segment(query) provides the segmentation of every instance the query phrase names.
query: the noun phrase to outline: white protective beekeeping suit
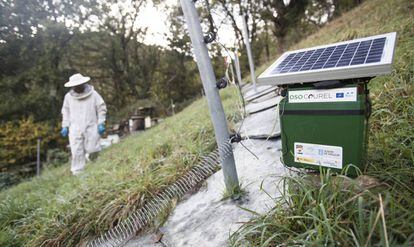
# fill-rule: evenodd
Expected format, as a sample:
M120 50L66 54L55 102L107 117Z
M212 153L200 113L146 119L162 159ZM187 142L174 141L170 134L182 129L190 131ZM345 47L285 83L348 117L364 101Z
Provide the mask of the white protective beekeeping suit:
M105 123L107 110L103 98L94 90L93 86L86 84L84 92L79 94L74 91L73 89L65 95L62 111L62 127L69 127L69 141L72 155L71 170L73 174L77 174L84 169L86 161L86 154L94 153L100 151L100 136L98 132L98 125Z

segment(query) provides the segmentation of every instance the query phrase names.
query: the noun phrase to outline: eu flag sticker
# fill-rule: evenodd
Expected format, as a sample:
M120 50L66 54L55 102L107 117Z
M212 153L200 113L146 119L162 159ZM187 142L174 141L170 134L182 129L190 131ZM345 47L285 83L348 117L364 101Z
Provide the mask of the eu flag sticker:
M344 98L344 93L336 93L336 98Z

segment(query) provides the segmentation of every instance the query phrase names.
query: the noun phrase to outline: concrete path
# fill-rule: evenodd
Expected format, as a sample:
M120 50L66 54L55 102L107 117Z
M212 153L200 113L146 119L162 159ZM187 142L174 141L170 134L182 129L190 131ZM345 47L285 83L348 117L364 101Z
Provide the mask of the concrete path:
M246 112L250 115L266 110L266 109L275 108L278 104L282 98L282 97L274 95L276 94L271 94L272 97L266 98L268 97L263 97L256 100L246 105Z
M246 193L239 201L233 201L229 199L223 200L225 188L222 171L217 172L207 179L205 185L196 193L179 202L175 209L159 232L142 234L129 241L125 246L147 246L151 247L166 246L191 246L204 247L226 246L230 235L240 227L241 223L248 221L253 214L241 208L246 208L262 214L271 209L274 204L274 198L280 196L280 177L288 173L287 169L280 163L280 154L281 144L280 140L251 139L241 142L259 158L258 159L240 144L235 144L234 154L239 178L243 188ZM266 138L270 135L274 137L280 135L280 130L277 115L276 106L266 110L259 111L277 103L279 99L268 98L263 100L259 100L249 104L246 108L253 109L260 112L249 116L243 121L242 134L246 136L261 136ZM252 88L244 93L251 96L270 89L258 87L258 92L251 92Z

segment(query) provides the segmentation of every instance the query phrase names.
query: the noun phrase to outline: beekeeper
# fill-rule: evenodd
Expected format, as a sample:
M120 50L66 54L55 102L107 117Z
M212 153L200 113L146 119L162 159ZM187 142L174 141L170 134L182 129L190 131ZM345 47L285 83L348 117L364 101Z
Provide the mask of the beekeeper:
M103 99L94 89L94 87L86 83L91 79L78 73L71 76L68 81L64 86L72 89L65 95L62 110L62 127L61 134L64 138L69 135L69 141L72 155L71 168L72 173L75 175L79 173L84 169L86 161L86 154L93 155L100 151L100 136L104 133L105 129L106 111L107 113L106 105Z

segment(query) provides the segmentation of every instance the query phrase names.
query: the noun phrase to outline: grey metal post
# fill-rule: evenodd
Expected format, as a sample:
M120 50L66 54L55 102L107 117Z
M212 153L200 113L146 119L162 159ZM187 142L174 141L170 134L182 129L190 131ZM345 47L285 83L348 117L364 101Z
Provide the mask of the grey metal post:
M239 53L237 48L236 47L235 54L235 61L234 65L235 63L236 73L237 79L240 85L242 84L242 77L241 72L239 59L238 54Z
M231 59L231 61L229 65L231 76L231 82L234 83L235 83L236 79L237 81L236 77L237 77L235 73L234 67L234 63ZM230 75L229 78L230 80Z
M246 48L249 62L251 77L254 88L256 91L256 80L254 62L253 55L251 49L249 38L249 34L248 32L247 25L245 17L241 15L241 17L243 24L243 31L244 41Z
M173 99L171 99L172 115L175 115L175 105L173 101Z
M42 138L38 137L37 142L37 153L36 168L36 173L38 177L40 174L40 147L41 139Z
M215 133L216 140L219 147L223 147L229 140L229 133L226 118L219 93L216 84L216 79L206 45L203 39L203 35L197 11L192 0L180 0L182 9L185 17L194 51L195 56L197 63L208 104ZM224 151L220 151L220 156L225 159L222 162L222 168L224 176L224 179L227 190L238 189L239 185L237 173L233 153L224 154Z

